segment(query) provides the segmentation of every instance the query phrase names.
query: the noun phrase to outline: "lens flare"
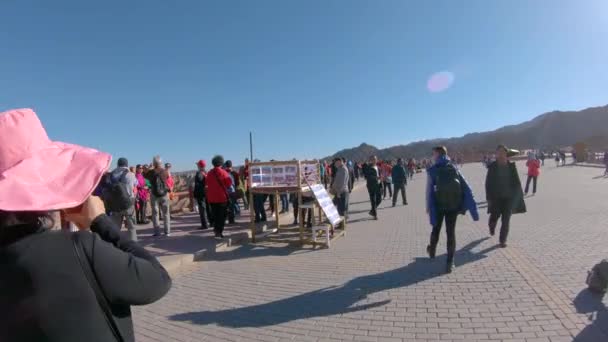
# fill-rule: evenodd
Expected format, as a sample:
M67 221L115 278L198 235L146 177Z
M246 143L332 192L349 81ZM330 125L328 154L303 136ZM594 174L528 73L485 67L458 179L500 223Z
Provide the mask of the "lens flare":
M427 82L427 88L430 92L435 93L441 92L449 89L452 85L455 79L454 73L447 71L442 71L431 75Z

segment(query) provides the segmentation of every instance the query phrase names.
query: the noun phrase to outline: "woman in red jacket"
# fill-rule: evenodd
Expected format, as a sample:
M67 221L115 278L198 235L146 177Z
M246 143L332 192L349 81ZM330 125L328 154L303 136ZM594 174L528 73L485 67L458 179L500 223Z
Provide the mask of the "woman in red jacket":
M533 180L533 194L535 194L537 190L537 180L540 173L540 169L541 165L540 161L535 157L537 156L534 156L528 160L526 164L528 168L528 175L526 183L525 192L526 196L528 194L530 182Z
M223 232L226 219L229 200L228 190L232 185L232 181L229 175L222 167L224 163L224 159L221 155L217 155L212 160L212 164L214 168L207 173L207 179L206 183L207 187L207 202L209 203L212 213L215 236L217 238L224 238Z

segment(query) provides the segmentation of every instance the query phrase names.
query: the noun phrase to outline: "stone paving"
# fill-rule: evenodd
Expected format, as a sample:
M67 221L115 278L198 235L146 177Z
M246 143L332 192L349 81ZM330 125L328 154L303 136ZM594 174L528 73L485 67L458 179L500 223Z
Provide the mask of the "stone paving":
M608 179L598 177L604 171L593 168L571 167L556 168L550 164L542 170L537 196L527 198L528 214L513 216L508 249L497 248L497 237L489 237L484 208L479 223L460 215L457 230L456 272L445 276L445 235L442 234L437 258L429 261L425 251L430 229L424 206L425 174L418 174L408 187L409 206L392 208L388 200L383 201L377 222L368 218L369 205L364 187L360 187L351 197L351 217L346 236L335 241L330 249L292 248L277 245L269 242L235 247L228 251L211 255L209 259L186 267L174 279L173 288L167 296L155 304L134 309L137 341L531 341L608 341L608 299L601 300L586 293L584 282L587 270L600 259L608 257ZM464 165L463 172L475 190L478 202L483 202L484 168L477 164Z

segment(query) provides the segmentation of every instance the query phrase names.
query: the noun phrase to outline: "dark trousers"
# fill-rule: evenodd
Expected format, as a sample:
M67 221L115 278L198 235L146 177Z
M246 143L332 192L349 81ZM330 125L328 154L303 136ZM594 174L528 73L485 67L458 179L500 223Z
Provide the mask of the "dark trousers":
M136 211L136 219L137 223L142 223L146 222L146 213L147 201L140 199L137 200L138 205L138 209Z
M254 194L253 197L254 204L255 220L256 222L265 221L267 220L266 214L264 206L267 196L268 195L260 194Z
M494 232L496 228L499 217L501 219L500 243L506 243L509 232L510 223L510 219L512 215L512 207L513 199L497 199L492 204L492 209L490 214L489 223L489 227L492 232Z
M354 182L355 180L354 173L350 173L352 174L349 174L349 193L351 193L354 187Z
M447 242L447 263L449 264L453 263L454 256L456 247L456 243L455 230L458 213L456 212L439 212L437 218L437 224L433 227L430 238L430 248L435 251L438 243L441 230L444 219L445 219Z
M387 192L387 188L389 193L389 198L393 198L392 185L390 182L383 182L383 198L386 198Z
M201 223L201 227L204 229L208 229L208 224L206 214L207 204L205 198L201 198L203 199L196 199L197 204Z
M281 207L281 211L283 212L287 212L289 209L289 204L288 195L286 194L281 194L280 197Z
M349 193L345 192L335 196L335 203L337 207L337 210L340 216L346 216L348 208L348 203Z
M533 193L535 194L537 190L537 182L538 176L528 176L527 179L526 183L525 192L527 194L529 190L529 186L531 181L533 181Z
M395 205L396 204L399 192L401 192L403 204L407 204L407 199L406 194L405 183L400 183L402 184L395 184L394 187L394 192L392 200L393 205Z
M210 203L211 210L214 218L214 231L216 236L220 236L223 233L227 214L228 203Z
M381 199L380 189L381 185L379 184L368 184L367 189L368 187L368 192L370 200L371 206L371 211L373 216L377 216L377 208L380 203Z

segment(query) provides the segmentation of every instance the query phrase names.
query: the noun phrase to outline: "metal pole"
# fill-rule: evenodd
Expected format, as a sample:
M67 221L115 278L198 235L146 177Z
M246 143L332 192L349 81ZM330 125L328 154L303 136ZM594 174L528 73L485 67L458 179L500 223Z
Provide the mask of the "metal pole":
M250 161L253 162L253 149L252 138L252 134L251 130L249 135L250 145Z

